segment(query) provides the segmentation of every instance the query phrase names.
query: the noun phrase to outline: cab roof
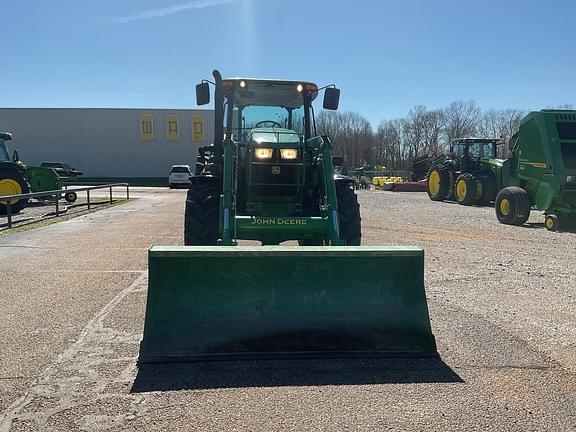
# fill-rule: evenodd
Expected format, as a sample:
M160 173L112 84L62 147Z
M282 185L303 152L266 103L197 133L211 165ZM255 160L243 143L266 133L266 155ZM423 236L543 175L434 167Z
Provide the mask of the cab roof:
M225 93L229 93L235 89L234 100L234 105L239 106L257 105L266 106L282 106L288 108L297 108L303 105L302 93L306 92L310 94L313 101L318 95L318 86L311 82L287 80L262 79L246 78L236 77L238 78L229 78L222 81Z

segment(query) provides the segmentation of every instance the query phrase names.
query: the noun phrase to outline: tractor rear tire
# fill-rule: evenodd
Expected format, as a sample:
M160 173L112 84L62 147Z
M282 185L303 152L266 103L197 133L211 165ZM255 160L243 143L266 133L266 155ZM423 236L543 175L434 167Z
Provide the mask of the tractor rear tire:
M338 205L338 216L339 222L340 238L346 241L347 246L359 246L361 243L361 223L360 208L357 200L357 196L352 188L347 185L343 185L336 188L337 201Z
M482 186L482 191L481 196L479 202L480 205L488 206L493 201L495 201L497 192L497 187L496 180L492 174L482 174L478 176L478 180Z
M441 167L437 167L435 168L431 168L427 175L426 184L427 188L427 192L430 199L434 201L442 201L448 198L450 191L450 175L448 169Z
M195 185L191 185L187 193L185 213L184 240L184 245L207 246L216 246L219 234L220 193L217 187L210 185Z
M21 174L18 170L9 168L0 169L0 195L13 195L26 194L30 193L30 187L23 174ZM11 200L11 213L14 214L18 213L28 205L29 197L17 200ZM0 202L0 215L6 215L8 210L7 202Z
M478 181L473 175L469 173L465 173L460 175L457 179L455 185L455 193L456 201L460 204L469 206L470 205L474 205L479 199L482 191L481 186Z
M495 206L496 214L499 221L504 224L515 225L517 226L522 225L527 221L530 215L531 204L527 192L519 187L511 186L503 189L497 194Z

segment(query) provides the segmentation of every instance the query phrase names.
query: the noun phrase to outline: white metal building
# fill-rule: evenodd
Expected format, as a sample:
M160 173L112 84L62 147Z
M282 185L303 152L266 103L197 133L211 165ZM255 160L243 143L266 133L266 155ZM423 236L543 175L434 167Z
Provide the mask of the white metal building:
M167 178L171 164L189 164L193 167L195 163L198 147L210 144L213 139L213 110L126 109L58 108L0 108L0 131L12 132L13 140L10 144L11 150L17 149L21 160L27 165L38 165L43 162L64 162L84 172L84 177L129 178Z

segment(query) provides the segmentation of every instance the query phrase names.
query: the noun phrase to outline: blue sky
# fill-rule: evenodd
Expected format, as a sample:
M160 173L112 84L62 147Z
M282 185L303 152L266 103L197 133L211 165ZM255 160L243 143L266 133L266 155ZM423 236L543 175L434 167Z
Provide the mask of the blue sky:
M404 116L412 106L422 104L432 109L444 106L456 99L475 100L480 107L536 109L565 104L576 104L576 59L574 41L574 23L576 4L573 0L528 1L380 0L333 1L323 0L123 0L78 1L74 0L20 0L1 2L2 36L0 43L3 66L0 70L0 107L138 107L195 108L194 85L217 67L227 76L246 76L310 80L323 84L335 83L342 89L341 110L359 111L376 125L379 120Z

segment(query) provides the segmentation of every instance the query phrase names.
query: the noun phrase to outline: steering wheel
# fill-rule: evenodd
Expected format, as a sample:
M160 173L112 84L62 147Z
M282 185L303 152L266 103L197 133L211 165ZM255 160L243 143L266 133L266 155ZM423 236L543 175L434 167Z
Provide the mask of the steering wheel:
M261 121L257 123L256 122L255 128L257 128L264 124L269 123L273 124L273 127L277 127L282 128L282 125L279 123L275 121L271 120L263 120L265 121Z

